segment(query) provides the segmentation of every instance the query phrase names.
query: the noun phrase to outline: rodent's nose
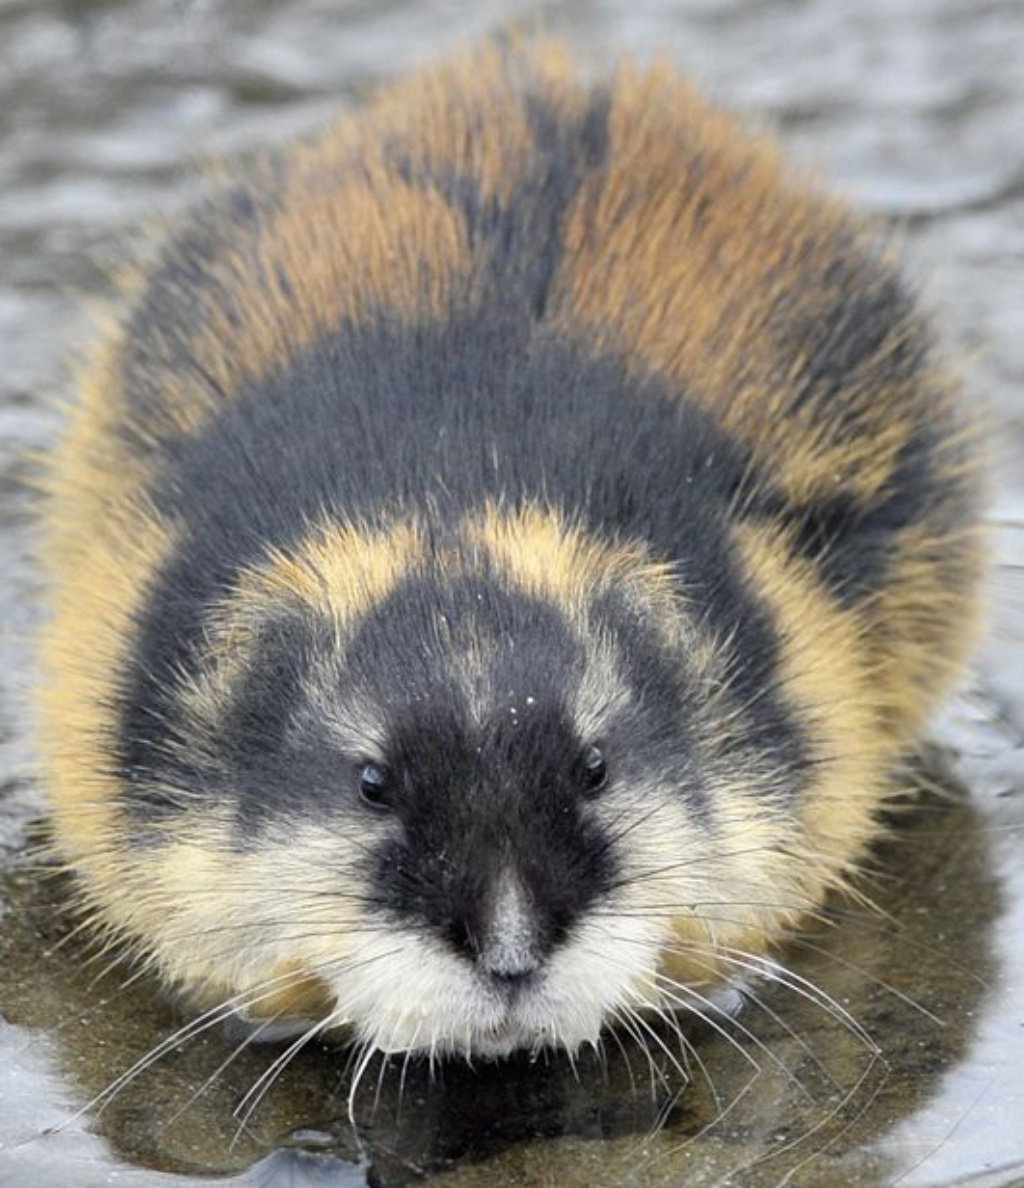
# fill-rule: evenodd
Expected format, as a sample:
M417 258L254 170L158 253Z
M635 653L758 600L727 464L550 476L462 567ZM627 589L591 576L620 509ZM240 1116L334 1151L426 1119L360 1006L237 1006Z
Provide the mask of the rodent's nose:
M510 991L522 989L531 982L541 966L541 959L532 946L522 948L511 946L499 939L480 948L469 931L461 921L449 928L449 937L458 951L471 960L480 975L496 986Z
M521 989L531 981L542 965L544 955L532 909L519 882L510 871L505 870L497 879L481 913L470 926L468 914L460 913L450 920L447 931L449 941L458 952L470 959L479 975L495 986L509 991Z
M496 984L511 990L521 988L530 982L540 966L540 962L531 955L523 954L513 964L502 960L494 961L486 951L478 960L478 968Z

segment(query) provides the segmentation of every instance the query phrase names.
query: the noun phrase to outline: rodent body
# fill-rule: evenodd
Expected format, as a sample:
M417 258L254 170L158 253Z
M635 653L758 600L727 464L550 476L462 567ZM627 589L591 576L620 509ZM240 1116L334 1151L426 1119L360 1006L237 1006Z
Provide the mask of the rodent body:
M42 742L57 850L75 870L94 917L201 1005L231 999L250 1014L324 1017L382 1048L489 1052L591 1040L618 1011L679 998L762 952L846 880L871 837L895 767L963 666L977 619L978 461L954 391L884 250L845 208L789 178L783 159L665 70L622 70L602 86L582 82L558 47L491 47L399 86L322 134L229 173L124 281L122 303L87 372L50 474L46 551L54 609L43 640Z

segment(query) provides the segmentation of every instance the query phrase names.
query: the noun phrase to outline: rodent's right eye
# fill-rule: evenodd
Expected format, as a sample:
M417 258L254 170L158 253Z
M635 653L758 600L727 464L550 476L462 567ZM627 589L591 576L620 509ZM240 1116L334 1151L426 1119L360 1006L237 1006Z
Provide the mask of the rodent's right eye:
M583 761L583 785L585 793L589 796L596 795L605 785L607 781L607 765L601 750L593 745L588 748Z
M364 801L376 808L383 809L388 808L387 797L390 786L389 772L382 766L371 761L362 767L360 775L360 793Z

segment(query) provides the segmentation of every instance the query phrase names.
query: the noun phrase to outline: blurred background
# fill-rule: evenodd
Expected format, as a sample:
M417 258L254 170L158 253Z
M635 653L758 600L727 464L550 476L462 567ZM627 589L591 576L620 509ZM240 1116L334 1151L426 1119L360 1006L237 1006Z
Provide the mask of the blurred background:
M69 358L88 327L89 301L105 292L114 251L152 212L171 213L197 192L202 160L241 152L310 129L395 75L509 22L562 34L598 69L624 53L668 58L756 125L776 129L795 159L892 228L974 401L992 408L996 424L994 624L973 702L943 728L963 752L976 808L942 826L959 839L954 852L939 847L904 887L904 912L923 913L928 938L943 930L926 914L941 902L948 946L985 974L992 993L969 1008L968 981L945 987L961 1031L913 1030L906 1015L877 1015L876 1033L899 1076L888 1091L903 1099L832 1149L837 1166L794 1173L793 1184L1020 1184L1024 1146L1022 951L1023 945L1024 655L1024 230L1024 2L1011 0L576 0L545 4L478 0L0 0L0 871L23 847L25 821L38 810L23 708L41 599L34 565L27 454L49 442L56 426L44 398L66 387ZM172 1157L157 1139L141 1141L152 1102L135 1097L127 1120L103 1131L118 1155L75 1130L65 1146L18 1145L75 1101L59 1046L75 972L44 965L47 912L5 885L0 891L0 1188L62 1188L105 1183L111 1168L128 1184L164 1184L163 1172L127 1170L136 1163L178 1171L166 1183L185 1184L181 1169L232 1171L216 1126ZM367 1173L360 1151L346 1148L353 1178L309 1178L298 1164L267 1164L253 1183L405 1183L410 1170ZM509 1183L598 1183L598 1173L585 1155L562 1152L557 1179L545 1179L550 1151L535 1162L526 1157ZM751 1151L791 1133L783 1095L732 1120L759 1118ZM917 950L872 951L865 962L886 960L889 980L915 987L927 962ZM685 1171L688 1184L717 1183L739 1163L719 1146ZM79 1069L124 1067L110 1051L74 1049ZM586 1130L601 1107L590 1102L566 1129ZM115 1012L105 1023L112 1044L130 1025ZM950 965L930 952L936 986ZM670 1157L664 1182L681 1183Z
M509 21L562 33L598 66L627 51L645 59L661 53L695 76L713 96L780 130L794 156L813 165L854 201L905 229L911 263L958 346L968 349L972 386L1012 417L1024 374L1024 5L1017 0L572 0L544 5L503 0L0 0L0 393L24 393L56 381L62 355L52 334L78 306L78 293L101 283L95 268L107 245L155 207L164 210L186 197L195 180L189 165L206 155L236 152L311 127L386 79Z
M112 247L152 211L171 211L197 189L196 164L206 157L236 153L311 128L391 77L507 23L546 28L565 36L598 68L625 52L646 59L661 53L693 75L710 94L780 133L790 152L859 205L887 221L903 239L909 267L936 315L953 357L963 362L972 398L993 405L999 422L1000 519L1024 519L1024 45L1024 4L1019 0L567 0L544 4L504 0L0 0L0 418L0 454L41 429L21 414L39 393L60 384L84 298L101 291Z

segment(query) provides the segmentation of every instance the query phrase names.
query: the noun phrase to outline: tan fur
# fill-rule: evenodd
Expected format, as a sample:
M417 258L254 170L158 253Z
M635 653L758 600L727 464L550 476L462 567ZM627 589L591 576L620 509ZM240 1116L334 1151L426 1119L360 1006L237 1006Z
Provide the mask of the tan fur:
M665 66L642 74L627 65L617 77L612 110L612 169L579 196L567 233L572 248L559 295L566 327L586 323L611 345L626 344L635 363L679 379L689 394L707 403L726 426L773 460L795 499L803 499L842 478L870 495L884 480L909 429L898 413L899 395L877 402L878 376L885 376L885 354L880 352L863 378L863 395L847 392L843 399L863 405L877 429L873 440L855 445L819 441L791 414L781 418L776 410L799 377L800 360L780 374L780 357L767 334L772 313L781 305L790 317L814 317L831 295L828 279L816 275L815 262L827 262L836 236L849 238L861 250L872 251L871 238L843 207L822 197L804 178L798 189L791 170L771 143L745 138L736 118L712 109ZM908 328L895 324L890 335L893 350Z
M467 542L483 549L526 591L553 598L561 605L580 610L596 590L618 588L633 582L642 587L647 595L667 600L670 596L670 569L666 564L655 561L644 547L634 542L613 547L603 545L548 511L531 507L513 515L503 514L491 506L477 521L469 520L461 530Z
M42 677L40 703L44 729L43 772L59 850L84 878L89 896L102 903L120 894L119 856L113 843L118 831L117 784L110 772L104 737L113 726L107 695L124 663L125 650L130 646L132 615L144 601L147 579L173 545L173 527L151 522L142 536L128 517L109 519L103 527L91 522L85 531L76 522L73 501L63 505L63 517L53 522L54 533L67 534L62 553L54 548L49 555L51 573L56 577L51 620L43 636L41 651ZM76 478L73 469L62 477L71 486ZM72 546L73 539L89 547Z
M768 813L731 774L724 759L746 713L724 697L730 643L692 626L687 579L637 540L598 541L569 519L538 507L513 511L491 504L454 526L449 552L433 559L453 578L488 560L518 588L560 607L587 646L587 674L573 706L583 731L598 734L604 715L624 698L615 649L591 633L586 606L598 590L626 590L685 657L702 690L707 755L724 843L713 852L681 809L662 809L631 838L638 868L678 867L689 846L693 863L636 891L635 910L655 913L668 896L682 905L672 929L689 954L667 954L662 967L695 983L728 969L713 956L717 944L759 953L848 879L870 838L896 762L961 669L976 633L983 547L973 524L945 532L926 520L901 530L899 556L882 592L853 609L843 606L785 528L734 526L735 553L780 635L778 686L815 747L817 767L792 819ZM686 392L753 453L795 507L844 489L864 508L887 487L925 407L954 425L957 391L935 364L909 379L894 377L894 360L925 334L915 320L893 323L841 395L866 431L852 436L788 403L811 363L803 347L787 353L774 334L779 312L808 324L839 299L835 261L885 260L887 248L843 207L792 176L772 144L745 136L734 118L712 110L665 66L644 72L626 65L611 83L609 164L582 180L564 220L564 251L551 282L546 318L567 341L591 341ZM124 272L121 302L78 385L78 399L51 468L44 551L54 609L42 639L42 752L59 852L81 875L86 899L104 922L202 1003L274 982L247 1006L253 1015L324 1011L326 972L358 950L358 909L330 917L314 895L337 842L336 823L289 827L249 854L232 847L230 813L206 806L162 826L164 845L128 851L105 740L117 729L110 702L153 576L175 547L177 525L163 521L144 496L151 468L117 436L128 412L131 324L176 234L170 229L142 263ZM151 344L162 401L141 433L198 434L219 406L338 324L376 306L410 322L441 322L477 293L482 267L462 212L436 188L415 183L415 173L471 177L483 202L512 194L531 137L519 77L531 76L560 113L583 113L590 91L560 47L544 44L511 55L493 45L393 88L362 112L251 168L239 185L272 196L253 219L217 214L216 248L199 262L194 305ZM225 592L204 625L205 671L181 695L181 710L211 738L251 655L261 621L273 610L297 605L330 619L340 637L427 558L427 544L413 518L397 515L389 525L314 523L294 548L268 548ZM357 704L338 711L337 730L372 754L377 724ZM949 446L948 480L974 485L979 456L966 433ZM291 911L324 920L324 935L295 944L269 924ZM471 640L457 663L467 687L480 682L483 662ZM730 884L746 893L726 921L716 903ZM229 957L210 920L243 940Z

